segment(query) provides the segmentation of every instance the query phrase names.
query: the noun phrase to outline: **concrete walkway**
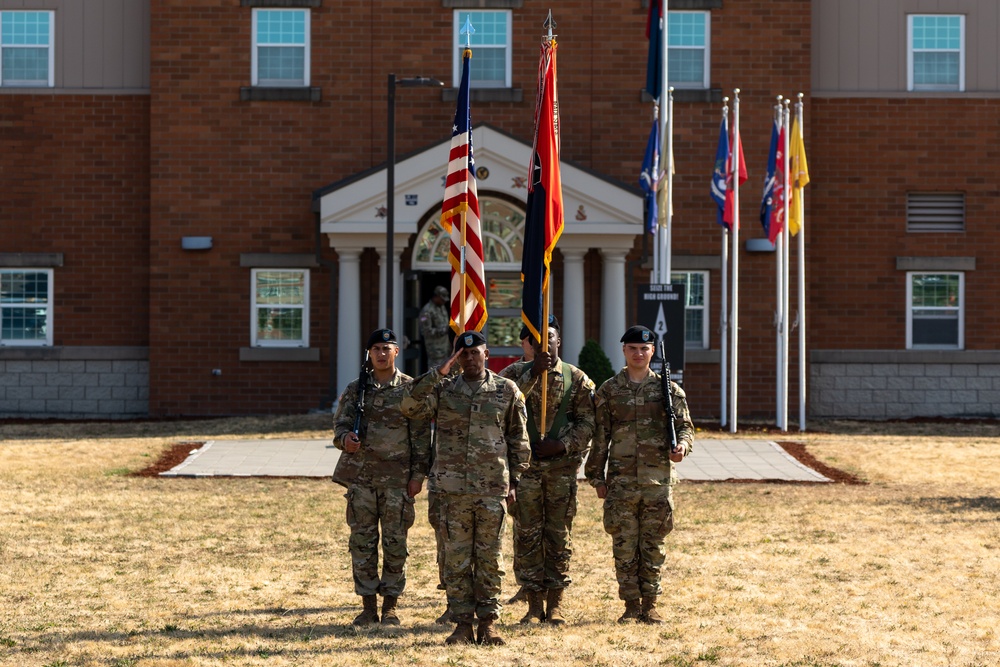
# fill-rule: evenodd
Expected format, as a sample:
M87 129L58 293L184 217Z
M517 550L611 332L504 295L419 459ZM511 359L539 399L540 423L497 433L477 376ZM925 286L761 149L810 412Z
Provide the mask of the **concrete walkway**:
M328 440L276 440L211 440L191 453L185 461L160 476L169 477L206 477L215 476L238 477L276 476L285 477L330 477L341 454ZM802 464L771 440L698 440L693 453L677 467L680 478L695 481L762 480L832 482L828 478Z

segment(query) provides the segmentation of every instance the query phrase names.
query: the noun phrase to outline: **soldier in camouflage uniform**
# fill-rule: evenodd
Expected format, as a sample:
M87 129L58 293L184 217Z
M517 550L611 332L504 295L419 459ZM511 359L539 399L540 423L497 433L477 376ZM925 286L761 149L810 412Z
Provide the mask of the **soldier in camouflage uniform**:
M428 362L428 369L433 370L442 365L452 352L449 340L450 318L448 307L449 292L447 287L438 285L434 290L432 298L420 309L419 320Z
M436 429L434 462L428 478L429 488L439 495L442 529L445 540L445 563L444 572L449 608L457 627L446 640L446 644L473 643L499 645L505 643L493 627L501 608L499 597L503 575L501 544L506 515L506 502L513 499L518 480L527 467L530 453L525 425L524 397L513 382L500 378L486 368L488 353L485 337L480 332L470 331L457 336L455 353L438 368L430 371L412 384L401 405L403 414L411 418L436 419ZM462 369L461 375L449 375L452 365L460 360ZM473 633L473 619L479 619L477 632Z
M529 609L520 622L546 621L555 625L563 624L565 619L560 609L565 588L570 584L569 565L572 553L571 529L577 506L577 472L589 449L595 426L594 403L594 384L582 370L559 360L560 333L558 322L550 317L547 352L535 341L534 362L515 364L516 382L526 397L529 435L532 453L530 466L518 486L515 527L515 566L519 581L525 586ZM541 374L547 369L546 428L541 430Z
M657 610L657 600L662 592L660 581L665 555L664 537L672 530L674 502L671 489L677 481L675 466L693 447L693 427L684 392L675 382L670 385L678 450L670 450L667 412L663 399L661 376L649 368L654 350L655 334L645 327L633 326L621 338L627 366L599 388L596 395L597 428L591 452L585 468L586 476L604 502L604 526L613 539L613 552L620 598L625 601L625 612L618 622L640 621L651 623L664 622Z
M347 488L347 522L351 530L349 545L356 594L362 597L363 611L354 620L354 625L365 625L379 622L377 594L384 596L380 622L385 625L400 625L396 607L406 583L407 533L414 521L414 498L421 490L430 462L430 433L424 421L406 419L398 409L406 389L413 379L395 369L395 360L399 350L395 334L389 329L379 329L367 339L371 369L366 372L363 411L357 434L354 430L360 379L351 382L341 396L335 418L335 446L342 451L332 479ZM380 524L383 557L382 576L378 575L378 549Z

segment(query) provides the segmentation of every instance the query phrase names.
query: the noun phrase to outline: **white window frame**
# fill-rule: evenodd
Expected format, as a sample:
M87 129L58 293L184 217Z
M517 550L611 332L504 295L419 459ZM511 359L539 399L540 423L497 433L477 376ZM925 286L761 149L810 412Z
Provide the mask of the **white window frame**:
M678 89L698 90L710 88L711 82L711 11L699 11L669 10L667 18L668 22L667 27L668 69L670 60L669 55L670 51L703 49L703 60L704 66L703 79L700 84L693 82L673 82L668 80L668 84ZM685 14L700 14L705 16L705 47L679 46L673 46L669 44L669 18Z
M671 282L683 282L687 286L690 282L687 277L698 274L702 279L704 304L697 306L691 306L689 302L690 295L685 288L685 324L687 321L687 313L697 311L702 312L701 340L694 341L687 337L687 331L685 331L685 349L696 349L701 350L710 349L709 326L709 320L710 272L701 270L692 270L688 271L671 271Z
M2 321L2 311L33 308L37 310L46 310L45 321L45 338L28 340L20 339L2 339L2 326L0 326L0 347L21 347L30 346L35 347L52 346L53 342L54 284L54 270L44 268L1 268L0 274L19 273L36 273L45 274L47 278L47 302L43 304L32 305L28 304L10 304L0 303L0 321Z
M466 7L454 10L453 15L453 88L459 88L461 81L463 62L462 52L466 44L466 36L460 33L464 21L460 21L460 15L467 13L473 14L472 25L476 28L475 14L489 13L504 14L507 20L506 41L504 46L492 45L482 45L472 44L473 61L478 53L487 50L505 49L504 64L504 83L478 81L474 78L470 78L470 88L485 88L500 89L512 87L512 69L513 15L511 10Z
M964 324L965 302L964 290L965 278L964 272L948 271L909 271L906 275L906 349L946 350L964 350ZM913 281L916 276L927 276L929 275L954 276L959 277L958 288L958 305L954 307L932 307L922 306L917 309L923 311L928 310L946 312L956 312L958 316L957 329L957 340L955 345L937 345L913 344L914 309L913 304Z
M311 10L304 8L284 8L270 7L268 8L254 8L252 14L251 82L252 86L285 88L290 87L310 87L311 75ZM303 78L302 82L272 81L266 80L262 82L259 77L259 49L263 47L295 47L304 49L303 68ZM272 12L285 12L302 13L305 17L305 44L274 44L262 45L258 43L258 16L261 11Z
M251 347L305 348L309 346L310 280L310 269L298 268L261 268L251 270L251 320L250 324L251 342ZM303 274L303 292L301 304L280 304L280 309L298 309L302 311L302 339L277 340L258 337L258 311L262 308L275 308L274 304L258 304L257 297L258 274L263 273L282 273L280 272Z
M933 91L948 92L965 92L966 32L966 17L962 14L907 14L907 90L911 92ZM931 16L952 17L959 17L960 25L959 66L958 82L957 87L951 86L932 85L922 84L918 86L914 81L914 57L913 34L913 20L918 17L933 17ZM955 52L951 49L936 51L940 52ZM922 50L919 52L931 52L936 50Z
M49 30L47 49L48 53L47 79L44 83L37 81L16 82L12 83L3 80L3 49L30 48L40 48L40 45L8 45L2 43L2 32L0 32L0 87L54 87L54 66L55 60L54 56L55 38L55 12L42 10L11 10L5 9L0 11L0 31L2 31L3 17L10 14L48 14L49 18L48 26Z

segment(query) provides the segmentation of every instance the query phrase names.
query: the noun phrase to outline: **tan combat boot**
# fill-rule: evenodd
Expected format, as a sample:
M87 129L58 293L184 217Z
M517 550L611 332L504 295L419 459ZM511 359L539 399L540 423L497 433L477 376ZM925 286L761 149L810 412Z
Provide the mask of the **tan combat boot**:
M491 615L480 619L477 630L477 643L484 646L502 646L506 644L505 640L494 630L494 624L497 619L497 615Z
M437 618L434 622L439 625L446 625L453 622L453 621L450 609L446 607L444 613Z
M560 607L565 589L549 589L547 593L547 604L545 612L545 619L547 623L559 626L567 622L561 612Z
M618 620L619 623L626 623L640 620L641 614L640 599L625 600L625 612Z
M508 600L506 604L513 604L521 602L526 602L528 599L527 595L528 591L525 586L521 586L515 595Z
M656 608L657 604L657 596L642 597L641 614L640 620L649 624L661 624L664 622L663 618L659 615Z
M377 595L366 595L362 596L363 610L353 621L354 625L360 626L378 623L379 621Z
M524 616L520 621L520 624L530 624L534 622L541 622L545 620L545 614L543 602L543 593L531 590L527 590L526 595L529 607Z
M395 596L384 596L381 614L381 621L382 625L392 625L397 626L401 623L396 611L398 598Z
M476 640L473 630L472 623L467 621L459 621L451 635L445 639L445 645L470 644L474 644Z

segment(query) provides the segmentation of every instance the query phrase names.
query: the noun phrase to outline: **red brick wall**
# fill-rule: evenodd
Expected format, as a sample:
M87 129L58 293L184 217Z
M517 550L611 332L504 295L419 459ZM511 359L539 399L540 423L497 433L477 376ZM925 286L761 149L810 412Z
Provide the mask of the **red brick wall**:
M64 253L64 266L55 269L53 333L56 346L147 346L148 334L149 99L145 96L119 95L52 95L4 94L0 100L0 253Z

